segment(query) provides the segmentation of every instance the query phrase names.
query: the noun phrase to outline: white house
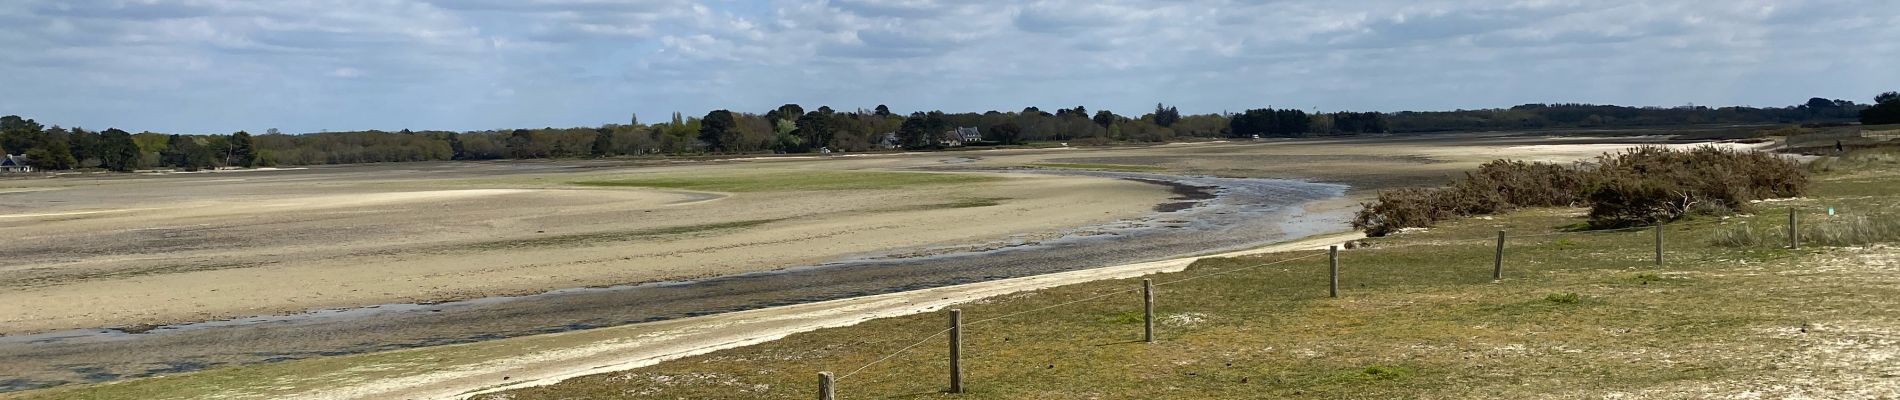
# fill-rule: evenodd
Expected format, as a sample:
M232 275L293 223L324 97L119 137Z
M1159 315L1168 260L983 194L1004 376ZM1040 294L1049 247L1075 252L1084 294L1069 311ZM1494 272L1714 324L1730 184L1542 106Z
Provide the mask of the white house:
M22 155L0 155L0 168L0 172L33 172L33 167L28 164L28 159Z

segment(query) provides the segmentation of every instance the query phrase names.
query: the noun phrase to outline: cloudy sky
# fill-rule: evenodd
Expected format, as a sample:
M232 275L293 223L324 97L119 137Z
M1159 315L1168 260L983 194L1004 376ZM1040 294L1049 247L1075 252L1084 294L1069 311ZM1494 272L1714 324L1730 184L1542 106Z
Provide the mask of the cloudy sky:
M1900 7L1888 0L1793 1L1407 0L1244 1L712 0L5 0L0 6L0 111L67 126L202 133L279 128L287 132L362 129L472 129L585 126L624 122L631 112L653 122L676 110L696 115L715 108L760 112L786 102L849 109L886 104L900 112L919 110L973 111L1084 106L1138 115L1163 101L1193 114L1272 106L1324 111L1483 108L1531 102L1580 102L1649 105L1789 105L1816 96L1869 102L1875 93L1900 88Z

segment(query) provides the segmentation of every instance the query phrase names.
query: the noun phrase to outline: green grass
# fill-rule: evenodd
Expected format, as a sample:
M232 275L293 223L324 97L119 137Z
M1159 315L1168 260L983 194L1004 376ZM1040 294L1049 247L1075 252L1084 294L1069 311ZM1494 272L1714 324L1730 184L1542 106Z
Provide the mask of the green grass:
M1564 293L1560 294L1550 294L1545 297L1545 301L1556 304L1573 304L1577 303L1581 300L1581 296L1576 293Z
M724 192L751 192L888 189L925 185L944 185L988 182L1003 179L995 176L970 174L905 172L847 171L780 171L765 173L732 173L708 176L644 176L570 182L575 185L605 187L642 187Z
M1147 165L1115 164L1096 163L1033 163L1028 166L1043 168L1072 169L1129 172L1154 172L1168 170L1164 167Z
M1880 312L1900 298L1900 287L1861 272L1812 268L1834 249L1723 248L1710 242L1720 224L1682 224L1665 227L1666 265L1652 264L1652 231L1576 233L1509 240L1504 281L1491 280L1492 237L1500 228L1514 235L1558 233L1582 220L1577 209L1534 209L1483 220L1453 221L1424 232L1369 240L1373 247L1341 252L1341 299L1327 299L1323 254L1304 252L1203 260L1182 273L1156 274L1158 315L1197 314L1202 322L1181 326L1161 325L1157 343L1141 343L1140 299L1137 278L1087 283L961 305L966 322L1037 309L1106 294L1112 296L964 327L965 394L943 394L946 359L939 338L838 382L842 398L1012 399L1167 398L1542 398L1557 396L1700 397L1752 388L1747 382L1825 381L1862 372L1878 375L1881 365L1838 366L1805 364L1777 356L1813 346L1768 332L1786 332L1814 321L1844 321L1900 328L1900 319ZM849 372L941 330L943 315L934 313L868 321L858 325L798 334L773 342L676 360L633 371L575 378L557 385L505 392L514 399L595 398L809 398L817 371ZM1805 218L1814 218L1813 202L1860 210L1879 210L1900 196L1900 175L1886 174L1886 192L1871 198L1815 198L1802 201ZM1725 222L1768 224L1786 215L1766 212ZM1847 182L1844 176L1822 176L1820 193ZM1173 284L1165 282L1219 271L1227 274ZM1820 383L1852 388L1854 383Z
M491 241L455 246L462 249L485 250L576 246L657 238L694 233L725 230L748 228L780 221L784 219L759 219L703 224L665 227L626 231L601 232L577 234L556 235L528 239Z
M934 205L932 208L948 208L952 209L959 208L970 208L987 207L999 205L1005 200L1010 200L1007 198L962 198L951 202Z

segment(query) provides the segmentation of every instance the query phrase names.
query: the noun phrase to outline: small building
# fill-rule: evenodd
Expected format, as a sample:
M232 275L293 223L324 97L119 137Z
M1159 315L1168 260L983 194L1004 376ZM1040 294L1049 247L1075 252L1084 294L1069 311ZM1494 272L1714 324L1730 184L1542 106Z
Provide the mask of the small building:
M971 143L984 141L982 136L977 127L959 127L956 131L957 134L964 143Z
M0 154L0 172L34 172L33 167L28 163L28 159L23 155L12 155Z
M953 130L943 132L940 142L943 146L950 147L956 147L968 144L982 141L982 137L976 127L960 127Z

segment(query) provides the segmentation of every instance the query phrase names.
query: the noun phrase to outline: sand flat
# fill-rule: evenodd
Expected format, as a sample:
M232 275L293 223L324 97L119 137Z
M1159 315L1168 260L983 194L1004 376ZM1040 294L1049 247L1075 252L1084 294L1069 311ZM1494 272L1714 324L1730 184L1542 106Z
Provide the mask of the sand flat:
M411 303L534 293L555 289L703 277L768 270L888 249L973 242L1140 216L1170 196L1164 187L1114 179L1045 176L1015 177L981 185L825 192L822 196L793 192L694 195L675 190L574 188L545 183L573 178L564 175L536 176L537 185L447 189L405 182L364 184L349 174L300 180L289 188L252 173L246 181L192 182L221 193L210 200L162 187L151 198L119 197L139 207L92 214L59 210L85 206L83 195L168 186L165 180L116 180L103 185L35 193L41 196L67 195L56 204L0 228L0 234L26 238L0 245L17 260L0 273L0 333L12 334L66 329L196 321L389 303ZM759 220L769 222L745 228L648 235L638 232ZM961 199L1000 199L995 206L960 208L940 206ZM550 238L608 238L570 241Z

